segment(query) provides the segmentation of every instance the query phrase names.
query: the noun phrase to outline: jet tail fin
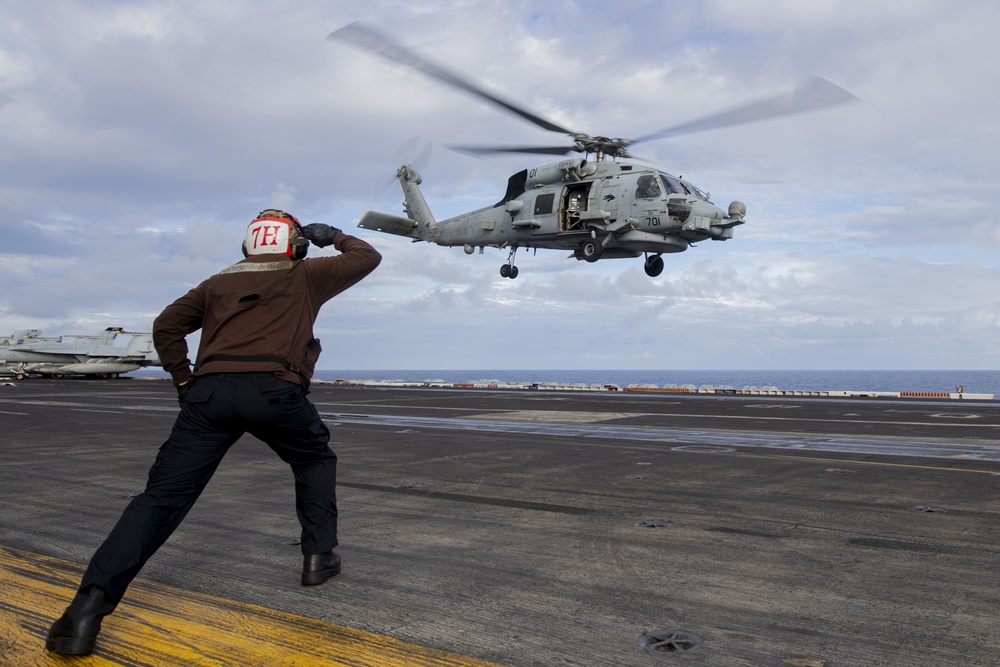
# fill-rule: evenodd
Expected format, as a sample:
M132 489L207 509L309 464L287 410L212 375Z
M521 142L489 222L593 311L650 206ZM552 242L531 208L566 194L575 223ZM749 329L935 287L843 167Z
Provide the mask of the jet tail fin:
M136 359L141 358L148 365L160 366L160 362L159 358L155 350L151 333L132 333L131 338L126 347L124 354L127 358Z

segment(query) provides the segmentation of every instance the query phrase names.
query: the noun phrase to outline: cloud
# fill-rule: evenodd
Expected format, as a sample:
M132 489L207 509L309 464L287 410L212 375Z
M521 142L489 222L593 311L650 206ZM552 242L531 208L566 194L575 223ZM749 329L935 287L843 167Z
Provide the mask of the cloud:
M321 367L388 368L724 368L997 368L999 208L994 157L1000 147L999 91L991 85L1000 57L992 32L1000 13L992 3L779 2L764 11L734 0L699 3L496 2L237 2L52 2L8 6L0 31L0 262L0 333L28 327L73 334L113 325L147 329L158 310L208 275L236 261L245 224L263 207L288 208L303 221L335 224L372 242L385 256L378 271L325 307L316 328L325 344ZM578 262L560 251L517 252L518 279L499 277L506 249L473 254L358 229L354 225L368 207L401 216L399 188L384 188L401 159L397 153L416 136L436 147L422 173L424 194L438 219L492 204L502 196L509 175L546 160L516 154L483 161L442 148L454 144L554 145L566 140L469 96L324 37L354 19L363 20L486 88L570 129L611 136L639 136L784 91L814 73L848 89L862 100L854 105L641 144L634 151L697 184L724 207L735 198L747 203L747 221L728 242L706 242L666 259L661 277L646 277L639 259Z

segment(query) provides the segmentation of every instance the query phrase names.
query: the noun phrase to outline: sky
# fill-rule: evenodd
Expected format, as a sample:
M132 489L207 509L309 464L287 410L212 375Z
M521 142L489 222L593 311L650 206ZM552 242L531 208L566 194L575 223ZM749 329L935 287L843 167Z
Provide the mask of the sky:
M264 207L288 210L304 223L330 223L373 244L384 256L372 276L324 306L314 330L324 344L319 369L899 369L1000 369L1000 85L1000 3L993 1L886 0L658 1L306 0L0 1L0 335L36 327L48 335L89 333L113 325L146 332L161 309L209 276L238 260L245 227ZM685 252L666 256L662 275L646 277L640 259L607 259L590 265L554 250L518 253L515 281L498 275L507 251L487 248L481 255L356 228L368 209L402 216L402 196L393 175L400 162L420 160L424 195L438 220L497 202L510 174L551 161L546 155L506 155L484 159L449 150L452 144L554 145L561 138L469 95L350 46L324 38L354 20L373 27L423 56L560 125L591 134L633 138L786 91L815 74L855 94L857 103L645 143L633 152L706 191L724 209L732 199L746 203L746 221L729 241L700 243Z

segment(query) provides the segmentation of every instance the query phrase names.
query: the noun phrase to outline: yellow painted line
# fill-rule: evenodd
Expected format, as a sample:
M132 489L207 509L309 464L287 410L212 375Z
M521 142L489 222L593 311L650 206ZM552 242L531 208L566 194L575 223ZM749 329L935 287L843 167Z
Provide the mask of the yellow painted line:
M502 665L401 641L387 636L358 630L259 606L184 590L140 579L134 582L119 609L105 619L94 653L86 657L62 657L45 651L44 644L49 625L65 610L84 571L77 564L17 549L0 546L0 664L20 667L70 665L102 667L294 667L498 667Z

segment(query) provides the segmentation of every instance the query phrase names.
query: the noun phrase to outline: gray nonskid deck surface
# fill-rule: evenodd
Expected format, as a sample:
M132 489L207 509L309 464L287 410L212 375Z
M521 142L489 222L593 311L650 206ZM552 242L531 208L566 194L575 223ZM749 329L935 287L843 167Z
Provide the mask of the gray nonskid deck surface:
M301 588L291 472L263 444L246 437L235 446L187 520L141 574L144 578L376 632L514 666L811 665L995 665L1000 643L1000 550L998 546L1000 407L993 403L556 394L529 392L377 389L318 385L311 396L330 427L339 458L342 576L319 589ZM172 390L166 381L32 381L0 389L0 544L85 563L144 479L177 409ZM703 636L705 645L690 654L650 654L638 645L641 632L677 628Z

